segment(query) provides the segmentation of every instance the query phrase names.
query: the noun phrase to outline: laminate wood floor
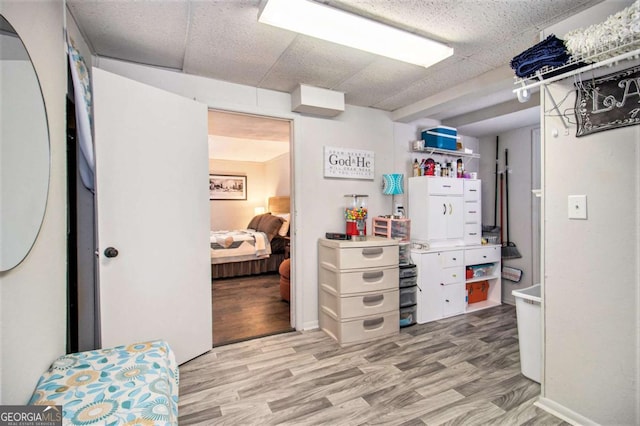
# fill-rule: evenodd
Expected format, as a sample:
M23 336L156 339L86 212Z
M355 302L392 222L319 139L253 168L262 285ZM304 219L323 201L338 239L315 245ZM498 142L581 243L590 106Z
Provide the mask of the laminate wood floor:
M495 308L401 329L398 335L342 348L321 330L293 332L222 346L180 366L180 389L179 420L181 425L371 425L563 425L567 424L533 405L540 392L540 385L521 375L515 307L504 305Z
M290 331L290 305L281 299L279 289L279 273L224 279L216 279L212 281L213 346L217 346L263 336Z

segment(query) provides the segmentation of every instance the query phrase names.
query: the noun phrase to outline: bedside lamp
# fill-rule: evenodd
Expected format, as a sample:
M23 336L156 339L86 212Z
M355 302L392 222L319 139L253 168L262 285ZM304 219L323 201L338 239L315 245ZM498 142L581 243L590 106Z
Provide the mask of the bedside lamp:
M395 195L400 195L404 193L403 186L403 174L383 174L383 194L388 195L392 195L392 214L395 215L401 216L399 211L394 211L394 199Z

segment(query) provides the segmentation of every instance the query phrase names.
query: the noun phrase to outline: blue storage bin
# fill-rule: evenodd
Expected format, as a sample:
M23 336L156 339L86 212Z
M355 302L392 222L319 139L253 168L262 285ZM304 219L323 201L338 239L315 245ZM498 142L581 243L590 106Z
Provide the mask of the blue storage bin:
M457 129L455 128L444 126L438 126L438 127L427 129L427 131L436 132L436 133L443 134L451 136L457 136Z
M441 134L436 132L428 131L422 131L422 137L425 142L425 146L430 147L451 150L456 150L458 137L449 135Z

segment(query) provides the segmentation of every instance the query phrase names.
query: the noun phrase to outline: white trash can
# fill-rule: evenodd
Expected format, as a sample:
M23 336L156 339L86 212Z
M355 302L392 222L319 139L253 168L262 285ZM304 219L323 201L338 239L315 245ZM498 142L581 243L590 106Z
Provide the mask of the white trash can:
M541 296L540 283L533 286L518 290L513 290L512 293L516 300L517 322L520 355L521 371L524 376L539 383L541 380L541 361L542 357L541 326Z

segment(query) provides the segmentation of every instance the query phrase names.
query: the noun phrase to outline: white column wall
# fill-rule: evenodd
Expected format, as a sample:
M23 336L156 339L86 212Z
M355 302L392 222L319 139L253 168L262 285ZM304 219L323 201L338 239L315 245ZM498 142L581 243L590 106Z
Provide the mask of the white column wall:
M640 331L639 320L639 220L640 126L627 127L575 138L575 125L566 136L559 118L550 113L545 118L542 130L543 148L544 275L543 290L545 335L542 403L581 423L616 424L636 424L640 421L638 371ZM568 195L587 195L587 220L568 220ZM575 97L571 81L551 85L550 90L556 100L570 93L567 105L573 105Z
M65 353L66 329L66 169L65 100L67 79L63 33L64 17L63 1L42 1L37 2L0 1L0 13L10 22L22 39L33 62L42 88L48 121L51 153L50 164L51 168L48 199L43 224L32 250L22 263L10 271L0 273L0 404L23 405L28 401L42 372L46 370L54 359Z

